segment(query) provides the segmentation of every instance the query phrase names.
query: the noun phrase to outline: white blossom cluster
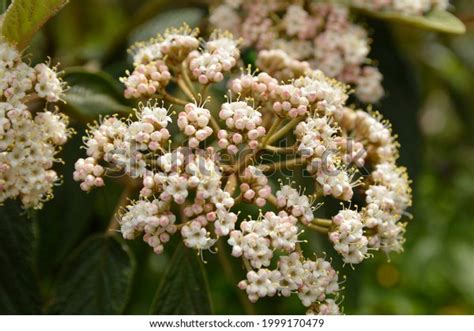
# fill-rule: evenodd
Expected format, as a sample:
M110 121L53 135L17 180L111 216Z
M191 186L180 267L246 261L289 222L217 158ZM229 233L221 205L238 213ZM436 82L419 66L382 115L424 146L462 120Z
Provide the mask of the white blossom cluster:
M364 184L365 190L366 206L359 211L349 210L343 210L333 218L334 227L329 235L336 248L342 255L346 263L354 264L361 262L363 258L369 257L366 249L381 250L386 253L402 251L406 224L401 219L406 210L411 204L411 195L410 182L404 167L399 167L395 164L398 157L398 145L391 134L389 123L383 120L379 114L371 114L361 111L356 111L346 108L340 122L342 129L347 135L352 134L355 140L362 143L366 152L365 162L372 166L372 171ZM362 228L365 232L363 236Z
M411 202L409 183L405 170L397 166L398 146L387 123L378 114L347 108L348 90L346 86L316 70L307 70L302 77L282 81L266 72L254 73L241 69L241 75L230 77L228 95L215 96L219 90L213 86L224 80L237 66L239 59L238 43L226 32L213 33L209 41L197 40L197 31L184 28L170 30L163 35L133 47L135 71L123 80L126 97L140 99L136 112L128 118L109 116L92 125L85 140L87 158L78 160L74 177L85 191L105 185L104 177L109 173L120 173L141 182L138 200L126 202L119 215L120 231L125 239L142 237L158 255L173 235L180 234L185 245L199 251L212 250L219 240L225 240L232 248L232 255L242 259L248 276L238 284L252 302L267 296L296 294L310 313L339 314L339 277L324 254L307 251L305 235L310 231L322 232L332 242L345 263L356 264L371 255L368 250L400 251L403 242L404 224L401 217ZM162 75L148 75L143 87L129 85L138 68L158 61L170 75L167 85L162 83ZM310 176L297 188L291 183L272 189L278 170L288 167L303 170ZM320 219L315 216L316 207L328 199L336 199L345 204L332 219ZM268 211L241 218L241 204L253 205ZM360 208L350 206L354 195L366 199L366 204ZM266 158L269 154L281 158L271 162ZM280 146L286 140L294 142L294 146ZM369 170L370 176L362 176L363 167ZM160 86L154 92L146 86Z
M106 170L100 164L101 159L116 171L124 171L132 177L139 177L146 174L146 158L148 153L164 151L170 135L167 127L171 119L166 108L160 107L158 103L150 101L146 104L140 103L139 108L135 110L136 121L118 119L116 116L105 117L100 124L96 123L91 126L87 136L84 140L88 158L78 160L75 165L74 180L81 182L81 189L88 191L95 187L104 186L103 176Z
M264 175L262 171L256 167L251 165L244 169L240 177L241 183L240 188L242 195L243 200L249 203L253 203L259 207L264 207L267 203L267 199L271 193L271 188L268 184L268 178Z
M202 84L216 83L222 81L225 73L230 71L235 65L240 55L238 47L238 41L234 40L230 34L216 31L201 49L197 36L198 30L183 26L182 28L167 30L164 34L145 42L136 44L131 50L133 54L135 68L131 73L127 72L128 76L121 79L126 88L124 97L133 98L150 97L157 93L163 92L171 80L170 68L186 63L186 69L190 71L189 75L196 79Z
M248 271L246 279L241 281L237 286L246 291L250 301L255 302L260 298L273 296L277 294L287 296L296 293L303 305L307 307L316 307L322 304L331 297L337 297L339 289L337 272L333 269L330 263L322 258L316 258L316 260L305 259L298 247L298 219L284 211L278 213L268 212L257 220L243 221L240 225L240 230L231 231L228 242L232 247L232 255L236 257L242 257L250 263L250 269L257 269ZM273 269L269 269L276 252L280 252L284 255L279 255L277 267Z
M311 198L306 195L300 193L294 188L289 185L283 185L280 190L276 192L276 195L278 207L288 211L292 215L300 220L303 224L307 224L314 220L313 210Z
M328 76L355 87L356 95L361 102L370 103L377 102L384 94L381 75L377 68L370 66L371 61L368 57L370 49L370 42L367 32L363 27L352 22L346 7L323 2L287 0L287 1L274 0L260 1L245 0L239 1L223 0L216 6L211 8L210 22L215 27L231 31L235 35L241 36L245 45L255 47L259 52L257 60L258 67L279 80L285 80L302 76L312 68L316 68L324 72Z
M424 15L429 12L433 10L446 10L449 6L449 0L352 0L354 4L368 8L372 10L385 11L393 11L408 15L418 15L416 16Z
M309 313L313 312L328 314L339 314L339 309L331 297L336 298L340 289L338 281L338 274L332 267L330 263L322 258L316 258L315 260L304 259L299 252L294 252L287 256L279 256L278 268L273 270L266 268L261 268L256 271L248 271L246 279L238 284L240 288L246 291L250 301L255 302L260 298L273 296L277 294L284 296L289 296L294 293L296 294L304 306L309 307ZM320 307L325 305L331 305L331 309L327 309L321 310Z
M32 67L22 60L22 54L0 36L0 204L7 199L19 198L25 208L41 208L44 202L50 199L53 193L53 187L59 182L59 176L53 168L54 164L61 161L57 155L61 147L72 133L67 127L69 118L55 110L48 110L50 105L60 100L64 90L64 84L57 75L56 69L42 63ZM46 104L43 109L38 109L38 104Z
M219 146L227 149L229 153L236 154L239 150L237 146L243 142L247 143L248 147L255 150L258 146L258 140L265 135L266 131L262 124L262 113L244 101L238 101L236 102L229 102L223 104L219 113L219 118L225 122L226 128L218 132L219 136Z

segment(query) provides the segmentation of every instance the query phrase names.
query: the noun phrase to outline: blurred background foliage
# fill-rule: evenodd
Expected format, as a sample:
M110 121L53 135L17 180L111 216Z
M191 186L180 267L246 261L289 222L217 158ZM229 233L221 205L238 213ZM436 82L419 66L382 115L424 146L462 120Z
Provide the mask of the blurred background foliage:
M387 95L380 104L373 106L392 122L401 144L401 163L406 165L413 180L414 197L404 254L387 257L378 255L353 269L349 266L343 266L324 238L311 235L307 245L319 250L324 249L339 267L341 276L346 277L343 305L347 314L474 314L474 20L474 2L470 0L452 1L455 14L464 21L469 31L465 35L453 36L424 31L359 16L374 37L372 57L377 62L383 74ZM105 188L89 194L82 193L71 177L74 161L85 152L79 148L86 123L108 113L127 113L134 105L123 99L118 79L131 65L126 50L130 44L185 22L193 26L206 27L206 5L203 1L135 0L71 0L69 4L37 34L28 50L34 64L51 55L53 63L59 62L71 87L64 110L71 115L73 125L78 133L65 147L62 153L65 164L58 167L63 177L63 185L56 188L55 197L43 210L34 213L34 232L28 235L37 237L30 252L34 263L33 277L39 280L38 297L24 298L25 302L42 301L42 312L70 312L143 314L165 312L163 308L172 293L165 298L155 295L159 286L173 292L168 279L177 278L188 290L190 302L203 300L202 310L195 311L190 308L187 312L210 313L227 314L261 313L270 314L290 314L303 313L304 309L297 299L277 298L260 300L254 305L248 303L244 294L235 286L245 273L238 260L223 258L223 254L205 253L204 269L208 279L210 297L200 289L193 288L194 281L202 281L200 274L195 277L187 268L177 275L166 272L178 243L172 241L161 256L154 255L151 249L138 240L126 243L132 261L121 255L114 257L115 267L119 266L126 276L130 274L131 286L108 290L122 291L126 297L117 299L124 305L94 310L70 306L58 311L58 299L53 299L58 290L67 292L68 275L75 275L74 264L91 247L111 248L114 244L99 238L86 239L91 235L105 231L115 212L115 204L123 192L119 181L109 180ZM179 248L176 259L187 266L196 262ZM106 279L112 270L106 265L101 271ZM31 313L38 310L26 308L9 311ZM223 245L219 248L229 254L229 249ZM87 249L78 252L79 245Z

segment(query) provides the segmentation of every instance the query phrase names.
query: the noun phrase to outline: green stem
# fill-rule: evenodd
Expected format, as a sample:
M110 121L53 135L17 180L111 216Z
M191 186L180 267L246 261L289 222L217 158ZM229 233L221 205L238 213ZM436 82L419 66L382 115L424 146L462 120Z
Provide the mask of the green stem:
M270 195L269 197L268 195L267 201L268 201L274 206L277 208L278 208L277 199L275 195L271 194Z
M207 83L206 85L202 85L201 92L200 91L201 96L203 99L204 100L206 98L209 85Z
M271 144L276 141L282 137L292 129L300 122L303 120L303 117L297 117L292 120L286 124L286 125L281 128L266 141L266 144Z
M221 129L219 124L213 115L212 117L211 115L210 122L211 126L215 134L217 135L217 134Z
M322 227L317 225L311 224L307 224L306 226L307 228L321 233L326 234L329 232L329 229L325 227Z
M333 222L331 220L325 219L316 218L311 222L312 224L327 228L330 228L332 226Z
M130 196L133 195L139 186L137 182L129 179L126 183L124 188L120 196L106 230L105 233L106 236L111 236L116 233L118 229L120 224L117 217L121 209L126 207L128 205Z
M242 257L243 263L247 271L251 271L253 270L248 260L244 257Z
M270 128L266 134L266 136L262 143L262 146L266 146L270 137L278 128L282 121L283 120L279 117L276 117L278 118L274 121L273 122Z
M291 153L295 151L295 146L285 147L278 147L270 145L266 145L262 147L262 148L275 153L278 154L282 154L280 153L287 154Z
M282 168L290 168L299 166L303 164L304 163L304 159L300 158L293 158L295 159L285 160L270 164L263 164L258 166L258 168L264 172L267 172L281 169Z
M184 100L177 98L171 95L165 91L163 93L164 98L168 101L175 104L184 106L189 103L188 102Z
M178 85L187 97L191 100L196 100L196 98L192 91L189 88L186 84L184 80L180 77L177 79L177 83Z
M181 72L185 82L189 89L196 98L196 92L195 94L194 86L188 74L188 70L187 66L188 62L186 61L185 60L182 64L181 68Z

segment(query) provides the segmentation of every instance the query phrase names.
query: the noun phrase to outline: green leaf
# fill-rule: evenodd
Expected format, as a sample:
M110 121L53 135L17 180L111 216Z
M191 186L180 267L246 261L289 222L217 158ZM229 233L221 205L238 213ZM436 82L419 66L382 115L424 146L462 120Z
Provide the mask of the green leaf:
M422 29L454 34L463 34L466 32L466 28L463 22L450 12L443 10L432 10L423 16L409 15L391 11L377 11L368 9L362 6L352 5L353 9L369 16L385 20L410 25Z
M144 41L156 36L159 33L163 33L168 28L173 27L178 28L184 23L188 24L191 28L198 26L206 12L199 8L191 7L188 8L184 8L174 9L163 12L141 25L137 27L132 31L130 39L130 44L140 41Z
M12 43L16 45L19 50L23 50L27 46L34 35L43 25L65 5L68 3L68 0L13 0L12 3L5 14L2 30L3 35Z
M63 179L62 184L54 189L54 199L46 203L42 210L38 211L36 215L38 231L38 240L36 252L37 268L39 273L43 278L55 272L63 261L80 242L84 239L87 232L94 220L93 216L94 202L96 200L98 191L87 194L79 188L79 183L74 181L72 177L75 161L79 158L78 153L82 144L82 137L85 133L83 127L74 127L78 134L74 135L61 152L60 156L64 161L65 164L57 167L58 173Z
M197 256L196 251L185 248L181 243L177 248L168 269L163 278L154 301L150 310L151 314L175 315L190 314L197 314L201 315L208 314L212 314L212 306L206 277L202 263Z
M128 114L131 110L123 96L123 90L121 85L105 72L93 72L82 69L73 68L67 70L64 76L64 79L70 87L63 98L66 102L65 107L74 114L88 121L92 119L95 119L101 115L105 115L118 113L123 114Z
M0 0L0 14L3 14L5 12L9 5L9 0Z
M0 314L38 314L41 312L40 303L40 295L32 265L33 247L33 240L32 221L26 216L25 212L19 205L18 201L8 201L0 209L0 263L1 267L0 278Z
M79 85L86 86L96 91L101 93L110 95L119 100L125 100L123 96L123 85L121 84L111 76L107 73L102 71L90 71L85 69L81 67L72 67L66 69L63 77L66 82L71 86Z
M74 252L65 264L56 283L52 303L49 312L56 314L119 314L123 312L127 303L132 282L134 262L127 249L111 236L96 235L89 238Z

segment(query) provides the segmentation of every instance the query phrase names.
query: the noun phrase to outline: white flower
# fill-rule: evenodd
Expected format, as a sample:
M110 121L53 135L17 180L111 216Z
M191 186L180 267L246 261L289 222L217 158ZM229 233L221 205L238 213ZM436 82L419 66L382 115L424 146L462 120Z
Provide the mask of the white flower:
M94 187L100 187L104 185L104 181L102 177L105 171L103 167L97 164L96 160L91 157L84 159L80 158L75 164L75 170L73 174L74 181L83 181L80 185L81 189L85 191L90 191Z
M293 36L298 34L303 31L304 31L305 27L306 21L309 15L307 11L300 5L289 5L286 9L285 15L283 19L286 28L286 32L288 36Z
M164 190L166 193L173 197L174 201L179 204L183 204L188 194L187 183L187 179L177 174L170 174L167 179Z
M298 252L294 252L287 256L281 256L279 260L279 270L282 276L281 283L281 291L282 295L286 296L290 296L292 292L294 292L301 288L304 282L305 276L305 271L301 260L301 256Z
M332 299L326 299L326 300L316 305L314 305L305 313L308 315L340 315L341 313L338 304Z
M290 252L294 250L295 246L298 241L298 234L297 219L283 211L281 211L278 215L272 212L266 212L262 221L265 228L268 234L271 239L272 246L273 248Z
M154 41L150 41L149 43L141 44L140 47L136 46L132 49L135 53L133 55L133 59L134 65L146 64L153 61L160 59L164 56L161 51L162 47L161 43Z
M263 172L254 166L249 166L245 168L240 177L241 183L240 188L243 199L248 202L253 202L259 207L263 207L267 203L267 199L271 193L271 188L268 184L268 178L263 173Z
M217 219L214 224L215 228L215 231L218 236L225 236L229 234L235 227L235 225L237 221L237 217L236 213L223 211L218 209L217 214Z
M186 246L192 248L200 250L206 250L211 248L214 244L216 240L211 238L205 227L203 227L198 221L193 221L188 225L182 226L181 233L183 237L183 240Z
M211 196L211 202L215 205L217 210L220 211L224 211L230 208L234 205L234 200L229 193L223 190L219 189L218 189L216 193L216 194Z
M233 40L232 35L215 33L205 45L203 52L195 51L191 52L189 56L189 68L194 78L198 80L199 83L205 85L210 83L221 82L224 78L224 73L230 71L236 64L240 56L240 53L237 46L237 42Z
M411 204L411 195L410 182L406 172L406 168L402 167L397 167L394 163L385 162L377 165L375 170L372 173L372 177L375 183L383 185L391 192L391 199L393 202L393 207L397 213L402 214Z
M169 152L164 154L158 158L157 163L162 170L167 173L168 173L175 170L180 169L184 162L184 156L179 150L175 150L177 151Z
M58 77L56 72L45 64L42 63L35 66L36 75L36 79L35 90L40 97L45 99L49 102L57 102L60 98L63 93L63 84Z
M229 31L233 33L237 33L236 29L240 25L241 21L239 16L231 5L232 4L223 4L216 7L212 12L209 18L209 21L212 25L217 26L226 31Z
M264 136L266 132L265 128L262 125L262 113L242 100L235 102L228 102L222 104L219 114L220 119L224 121L228 130L222 130L218 133L219 139L219 146L227 149L230 153L235 154L238 150L239 145L246 142L251 149L256 149L258 146L258 139Z
M162 128L166 128L168 124L173 121L169 115L169 110L162 107L158 107L156 103L154 104L149 103L145 105L141 104L139 106L139 110L136 115L143 121L156 125L157 124Z
M276 192L277 201L279 208L284 208L288 211L294 216L300 219L302 223L306 224L312 221L314 217L310 199L304 194L300 195L297 190L288 185L281 186L281 190Z
M189 137L189 147L194 148L199 147L199 143L207 139L213 132L212 128L208 125L210 121L211 115L209 110L192 103L187 103L184 108L184 111L179 113L177 123L179 128L185 135Z
M140 200L127 206L126 211L119 220L121 228L120 228L122 235L125 239L133 239L142 234L144 241L148 243L154 250L155 254L161 254L164 248L164 244L168 242L170 238L177 230L175 225L176 217L169 210L169 204L156 200L151 202L144 200Z
M337 215L333 217L334 229L329 234L329 239L333 242L335 250L342 255L345 263L356 264L360 263L363 259L367 257L367 251L368 239L364 236L363 231L364 227L361 215L356 211L345 209L340 211Z
M307 260L303 263L303 267L305 274L302 287L298 291L298 296L305 307L309 307L313 302L325 300L327 294L332 294L338 291L339 287L337 281L337 274L330 264L330 263L320 258L315 260L317 261Z
M247 274L247 280L244 280L239 283L239 288L240 288L246 291L250 301L255 302L260 298L268 296L270 297L275 295L278 289L281 275L278 271L274 270L264 269L259 269L257 272L253 271L249 271Z
M274 253L270 248L271 244L271 240L267 238L268 232L264 226L263 222L257 221L243 221L240 226L242 231L235 230L230 233L230 238L228 241L229 245L233 246L232 254L237 257L243 255L246 259L250 261L251 265L256 268L260 268L263 266L269 266Z

